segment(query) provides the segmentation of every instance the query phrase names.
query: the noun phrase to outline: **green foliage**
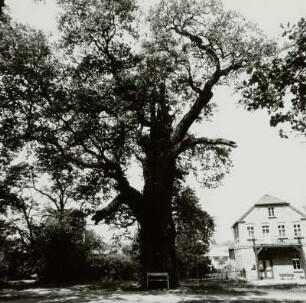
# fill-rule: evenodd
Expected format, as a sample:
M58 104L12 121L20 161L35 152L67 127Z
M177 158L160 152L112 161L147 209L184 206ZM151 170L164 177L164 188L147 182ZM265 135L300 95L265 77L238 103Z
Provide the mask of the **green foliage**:
M215 225L212 217L207 212L202 210L194 191L188 187L179 190L174 200L174 206L173 206L175 225L176 223L177 237L176 242L179 271L181 277L197 277L198 274L203 275L205 271L207 271L208 260L207 255L214 230Z
M267 109L271 116L270 125L275 126L285 122L290 123L294 131L304 136L306 123L305 118L306 94L306 37L305 33L306 25L306 21L303 17L297 24L292 26L288 22L288 26L283 26L284 31L282 40L283 44L275 54L268 59L264 60L256 65L249 71L251 75L250 80L243 83L242 89L244 98L241 102L246 103L248 110L254 110L260 108ZM286 132L281 131L281 135L286 136Z

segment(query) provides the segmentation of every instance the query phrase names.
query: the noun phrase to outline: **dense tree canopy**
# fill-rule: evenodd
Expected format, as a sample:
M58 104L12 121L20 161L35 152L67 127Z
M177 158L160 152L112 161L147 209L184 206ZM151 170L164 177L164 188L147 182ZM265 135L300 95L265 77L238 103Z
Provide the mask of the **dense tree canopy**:
M61 42L52 46L43 33L9 21L1 23L0 60L0 138L6 152L16 151L27 148L46 167L53 167L64 161L87 176L78 181L93 194L101 192L106 201L113 198L110 204L95 214L94 220L98 222L124 205L140 224L141 260L144 276L147 271L169 271L171 287L177 286L175 251L175 228L172 216L173 184L178 179L183 179L191 169L198 174L206 186L217 186L228 169L230 149L236 146L235 142L221 138L209 138L197 134L193 129L193 125L206 122L212 115L218 100L213 99L214 91L220 86L238 82L240 73L251 68L275 50L274 44L265 41L262 33L236 13L224 11L219 0L162 1L144 18L135 0L57 0L63 10L60 18ZM133 188L127 174L134 162L141 168L144 185L142 189Z
M244 97L243 102L246 103L249 110L261 108L267 109L271 115L270 126L276 126L281 123L288 122L294 131L305 136L306 124L305 108L306 104L306 21L303 17L297 24L291 25L283 26L283 37L279 51L265 60L260 61L250 69L251 76L249 80L243 83ZM281 131L281 136L287 136L285 132Z

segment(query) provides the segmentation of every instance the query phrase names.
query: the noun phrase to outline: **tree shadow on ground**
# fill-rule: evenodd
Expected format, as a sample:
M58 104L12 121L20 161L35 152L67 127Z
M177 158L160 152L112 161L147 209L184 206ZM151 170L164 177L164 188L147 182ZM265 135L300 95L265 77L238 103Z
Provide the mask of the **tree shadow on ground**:
M300 292L305 293L305 286L292 285L264 286L259 287L254 285L243 282L231 282L233 281L226 282L210 281L196 284L186 285L187 293L193 294L198 296L198 298L189 300L188 298L177 302L180 303L193 303L226 302L244 303L244 302L268 303L272 302L293 303L306 303L306 296L304 300L291 300L280 298L271 299L271 291L278 291L283 294L286 291Z
M201 299L189 300L184 300L176 302L178 303L210 303L223 302L246 303L244 302L251 303L304 303L306 302L304 299L303 301L299 300L293 300L295 301L290 300L286 300L280 299L281 300L262 299L244 299L246 298L240 299L233 299L231 298L230 300L226 299L208 298L210 297L206 298L202 300Z
M289 301L287 295L285 300L277 299L279 297L271 297L271 291L283 293L287 293L290 289L294 292L305 293L305 287L289 287L277 289L275 286L272 291L271 288L264 288L242 283L219 283L215 281L207 283L183 283L179 289L166 291L164 290L140 291L136 282L123 283L108 281L66 286L60 285L51 285L43 287L35 287L24 289L5 289L0 292L0 302L6 302L15 303L19 302L32 303L56 302L71 303L82 302L86 303L93 302L124 302L128 303L133 302L169 302L182 302L187 303L232 302L257 302L255 303L282 302L299 303L306 302L296 297Z
M259 289L247 283L228 282L208 281L210 282L205 282L194 284L183 283L182 286L186 291L187 293L198 294L203 294L208 295L206 294L216 295L214 294L222 295L239 296L254 295L261 296L266 295L267 292L263 289Z

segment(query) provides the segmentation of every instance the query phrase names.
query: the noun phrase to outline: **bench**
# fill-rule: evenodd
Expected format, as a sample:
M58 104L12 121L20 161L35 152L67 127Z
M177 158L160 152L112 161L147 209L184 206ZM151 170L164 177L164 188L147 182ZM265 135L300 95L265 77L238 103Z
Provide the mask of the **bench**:
M166 272L148 272L147 275L147 287L149 287L149 283L152 282L166 282L167 286L167 289L169 289L169 274Z
M281 274L279 275L281 279L282 280L286 279L287 280L292 280L294 278L294 274L284 273L285 274Z

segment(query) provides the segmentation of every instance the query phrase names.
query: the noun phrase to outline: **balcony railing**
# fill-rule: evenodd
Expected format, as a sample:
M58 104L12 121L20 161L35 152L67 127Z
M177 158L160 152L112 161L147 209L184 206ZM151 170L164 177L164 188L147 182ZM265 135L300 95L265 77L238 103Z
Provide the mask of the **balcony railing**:
M253 245L258 245L263 244L263 245L267 244L276 245L293 245L302 244L303 242L304 237L298 236L300 237L295 237L291 238L287 237L268 237L256 238L254 237L246 239Z

